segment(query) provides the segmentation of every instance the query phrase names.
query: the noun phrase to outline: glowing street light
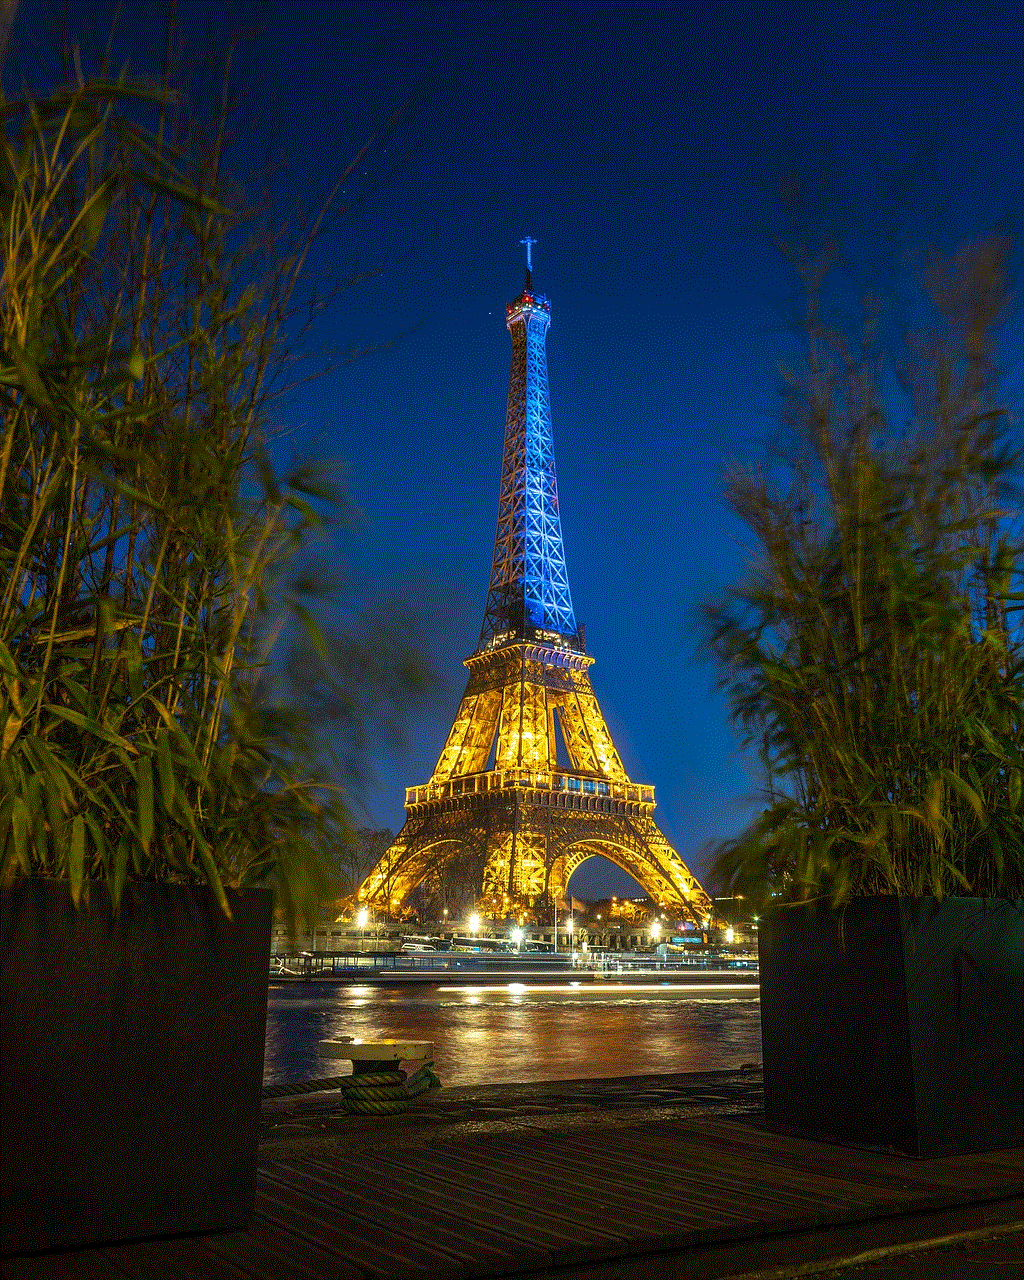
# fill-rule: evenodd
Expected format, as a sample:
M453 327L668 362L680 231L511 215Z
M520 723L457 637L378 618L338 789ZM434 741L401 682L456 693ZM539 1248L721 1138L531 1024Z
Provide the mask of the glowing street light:
M512 941L516 944L517 951L520 950L524 935L524 932L522 928L517 927L512 930L511 935Z
M357 925L360 929L364 929L367 925L369 916L368 909L365 906L358 911L357 918Z
M651 938L656 942L660 936L661 932L661 926L660 922L656 920L651 924Z
M471 934L477 934L480 928L480 915L474 912L469 919L469 927Z

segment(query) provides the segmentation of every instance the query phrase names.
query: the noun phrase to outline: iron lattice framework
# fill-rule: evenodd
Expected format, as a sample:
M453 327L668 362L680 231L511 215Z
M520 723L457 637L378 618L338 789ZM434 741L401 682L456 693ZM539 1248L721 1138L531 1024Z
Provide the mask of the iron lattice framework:
M507 323L513 342L497 526L489 587L479 649L491 648L514 639L549 639L582 650L572 606L560 527L546 359L546 335L550 319L550 303L527 289L507 308Z
M379 909L400 910L417 887L428 881L441 892L456 880L469 887L479 911L493 918L534 919L540 901L564 903L570 876L585 859L600 853L629 873L660 907L701 922L711 916L711 900L654 822L654 788L628 779L601 712L588 675L591 663L574 616L565 563L558 506L545 345L550 316L549 301L533 292L528 264L525 290L506 308L512 355L497 527L489 588L479 646L467 660L469 683L429 784L406 789L406 822L390 848L360 888L360 900Z

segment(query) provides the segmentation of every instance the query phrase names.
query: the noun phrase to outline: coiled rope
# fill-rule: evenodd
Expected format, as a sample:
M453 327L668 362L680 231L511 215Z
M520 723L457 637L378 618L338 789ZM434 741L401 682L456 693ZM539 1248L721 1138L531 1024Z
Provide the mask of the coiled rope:
M399 1114L407 1110L410 1100L430 1088L440 1087L441 1082L433 1070L432 1060L420 1067L410 1078L404 1070L372 1072L293 1083L263 1086L262 1094L265 1099L340 1089L342 1093L341 1107L349 1114L388 1115Z

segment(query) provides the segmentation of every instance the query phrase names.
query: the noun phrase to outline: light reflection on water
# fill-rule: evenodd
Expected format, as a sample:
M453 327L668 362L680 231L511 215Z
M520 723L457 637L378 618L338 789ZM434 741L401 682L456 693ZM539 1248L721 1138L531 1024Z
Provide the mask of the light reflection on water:
M428 1040L434 1043L438 1074L446 1085L595 1078L732 1068L761 1059L759 1002L748 995L692 995L667 988L571 991L565 988L511 991L507 988L375 989L311 983L270 987L264 1079L266 1084L311 1079L346 1071L348 1065L318 1057L319 1040L340 1037Z

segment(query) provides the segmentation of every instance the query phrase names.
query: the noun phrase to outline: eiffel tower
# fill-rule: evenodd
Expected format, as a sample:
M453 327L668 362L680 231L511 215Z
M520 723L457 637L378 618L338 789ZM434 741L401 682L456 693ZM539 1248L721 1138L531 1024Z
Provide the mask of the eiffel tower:
M565 901L570 876L587 858L601 854L632 876L660 908L700 924L713 914L710 899L654 821L654 786L631 781L623 767L591 686L584 630L575 620L565 562L558 505L545 345L551 307L532 287L531 238L527 236L525 288L506 309L512 352L497 526L489 588L478 648L463 664L469 669L468 683L446 743L428 784L407 788L405 826L360 888L359 900L379 910L398 911L421 882L441 879L454 866L475 896L476 911L491 918L531 921Z

